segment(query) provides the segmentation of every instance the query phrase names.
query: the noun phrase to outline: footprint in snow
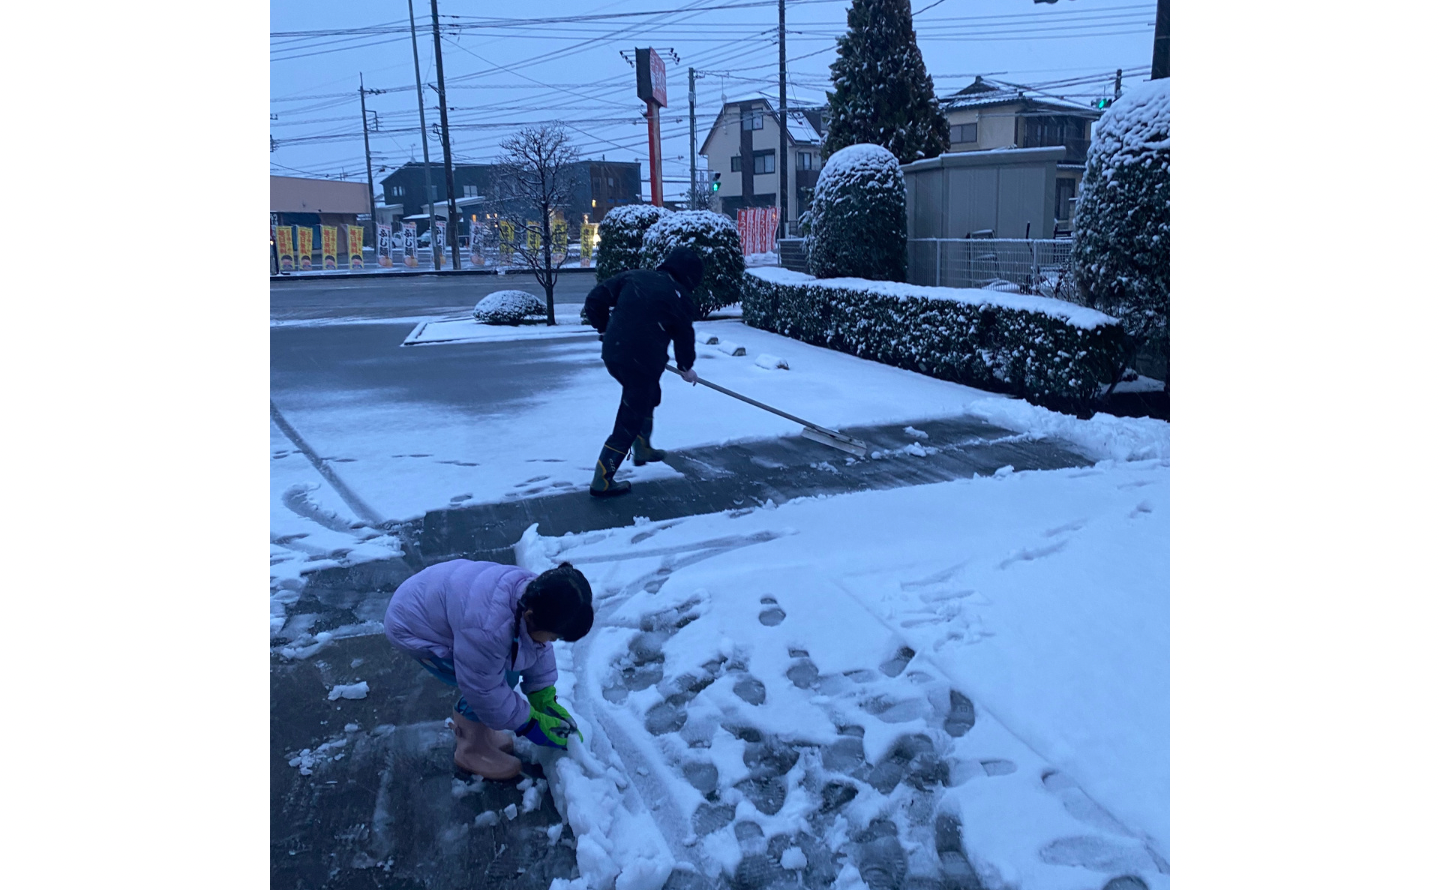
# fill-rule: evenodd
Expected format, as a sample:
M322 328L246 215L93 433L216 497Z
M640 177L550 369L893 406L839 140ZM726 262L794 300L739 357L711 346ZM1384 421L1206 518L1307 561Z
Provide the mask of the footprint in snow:
M472 499L473 495L469 493L465 493L450 497L450 502L453 504L463 503L464 501Z
M758 618L762 625L769 627L778 626L786 617L785 611L779 607L776 598L766 596L761 599L761 604L771 606L761 611Z
M1153 512L1153 506L1147 501L1141 501L1128 516L1133 519L1143 514L1148 514Z

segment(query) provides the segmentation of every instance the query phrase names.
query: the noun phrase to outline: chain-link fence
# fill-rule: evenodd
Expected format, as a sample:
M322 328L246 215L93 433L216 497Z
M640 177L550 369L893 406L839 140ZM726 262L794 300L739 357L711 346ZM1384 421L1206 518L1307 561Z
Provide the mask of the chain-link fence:
M1070 262L1072 239L1000 239L980 238L958 239L912 238L907 241L909 283L960 288L976 288L1037 295L1079 302L1079 295L1074 283Z

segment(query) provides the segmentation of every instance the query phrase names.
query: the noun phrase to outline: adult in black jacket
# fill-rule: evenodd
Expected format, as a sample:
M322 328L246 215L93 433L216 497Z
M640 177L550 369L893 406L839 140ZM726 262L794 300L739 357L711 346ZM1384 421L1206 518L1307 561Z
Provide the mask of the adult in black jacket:
M614 480L616 468L633 447L635 465L663 460L666 453L651 447L654 408L661 402L660 379L667 363L669 345L673 340L676 364L682 376L693 385L698 378L692 368L696 357L692 323L693 307L688 297L703 277L703 261L689 247L677 246L656 271L628 270L597 285L585 299L586 318L603 336L602 357L608 371L622 386L622 396L613 431L602 448L590 490L595 497L622 495L630 490L631 482Z

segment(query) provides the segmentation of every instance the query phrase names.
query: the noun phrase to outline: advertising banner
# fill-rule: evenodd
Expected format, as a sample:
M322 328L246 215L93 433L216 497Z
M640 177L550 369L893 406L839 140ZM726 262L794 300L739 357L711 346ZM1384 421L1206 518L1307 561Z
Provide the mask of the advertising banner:
M552 265L556 267L562 265L568 254L568 223L562 216L557 216L551 222L551 241Z
M273 227L274 236L280 271L284 272L295 271L294 229L291 225Z
M314 229L309 226L300 226L298 230L298 244L299 264L300 270L308 270L312 268L313 243Z
M431 238L432 250L438 251L439 262L440 266L444 265L446 260L447 234L447 221L442 219L437 218L434 222L434 231Z
M540 224L538 221L526 220L526 247L532 256L538 256L542 247L542 238L540 230Z
M416 222L403 223L403 248L404 264L408 267L414 267L418 266L417 250L418 242Z
M479 267L484 265L483 249L484 245L484 229L481 224L472 217L469 227L469 235L470 265Z
M778 208L772 207L746 208L739 210L737 223L743 252L746 255L773 252L776 232L778 228Z
M590 268L598 234L598 223L586 223L581 226L580 261L582 267Z
M500 265L508 267L512 264L515 235L515 228L513 222L501 219L498 223L500 238L499 253Z
M321 226L322 268L327 271L338 270L338 226Z
M349 225L347 229L347 245L348 265L351 270L363 270L364 266L363 257L364 229L362 225Z
M393 268L393 261L391 256L392 242L391 225L385 224L376 226L377 234L377 264L383 268Z

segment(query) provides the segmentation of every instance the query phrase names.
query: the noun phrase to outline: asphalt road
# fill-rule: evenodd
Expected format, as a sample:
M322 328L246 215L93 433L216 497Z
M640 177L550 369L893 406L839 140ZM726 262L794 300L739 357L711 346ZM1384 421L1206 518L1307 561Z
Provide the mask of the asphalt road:
M525 290L543 298L544 292L532 275L511 272L505 275L439 275L395 274L386 276L326 279L315 277L271 281L271 321L315 319L409 317L424 315L448 315L469 312L482 297L499 290L512 289ZM555 292L556 303L581 303L595 283L593 271L561 272Z

